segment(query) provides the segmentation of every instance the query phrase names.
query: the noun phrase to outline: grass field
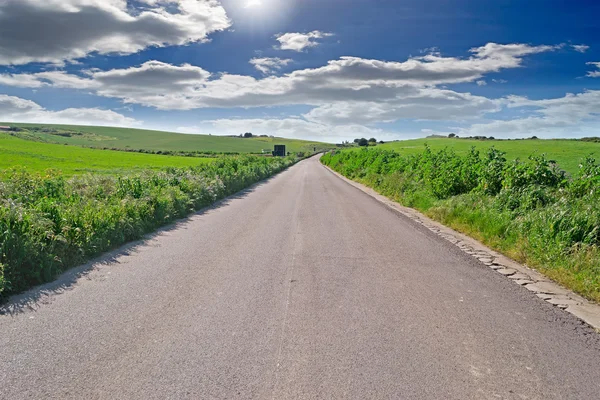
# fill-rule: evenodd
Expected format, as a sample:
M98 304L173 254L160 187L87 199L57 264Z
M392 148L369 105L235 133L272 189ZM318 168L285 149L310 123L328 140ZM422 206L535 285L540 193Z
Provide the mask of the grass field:
M22 128L27 130L27 134L41 141L50 143L67 144L102 148L137 149L160 151L186 151L252 153L260 153L264 150L272 151L275 144L286 145L289 152L297 152L312 151L314 147L321 149L332 148L331 144L299 140L276 138L245 138L204 135L196 135L157 131L125 128L37 124L0 123L0 125L8 125ZM47 133L38 128L46 128ZM63 135L70 132L70 136Z
M459 155L466 155L473 145L483 152L493 146L498 149L507 153L506 158L510 160L515 159L527 160L530 155L540 155L545 153L548 159L556 161L561 168L570 173L576 173L580 160L591 154L596 158L600 160L600 143L596 143L571 140L490 140L486 141L463 139L435 138L391 142L376 146L380 148L398 151L402 154L417 154L423 152L426 143L433 150L440 150L446 147L453 150Z
M118 172L157 169L168 167L185 167L196 166L210 162L211 158L187 157L169 156L82 148L78 147L43 143L20 139L0 132L0 170L12 168L22 168L30 172L41 172L51 169L60 171L65 175L70 176L85 173L113 174Z

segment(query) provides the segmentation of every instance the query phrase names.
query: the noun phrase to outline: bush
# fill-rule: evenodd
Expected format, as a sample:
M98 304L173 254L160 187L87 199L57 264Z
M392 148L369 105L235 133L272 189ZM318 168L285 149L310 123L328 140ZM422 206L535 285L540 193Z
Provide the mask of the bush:
M351 179L356 179L401 202L405 205L417 208L442 222L466 231L514 257L537 267L547 274L591 299L600 301L600 165L591 157L582 160L578 174L569 176L543 155L530 157L525 161L515 160L507 163L504 153L492 148L482 156L473 148L467 155L459 156L449 149L434 152L426 146L421 154L405 156L393 151L374 149L342 151L322 156L322 162Z
M43 175L14 170L0 173L0 296L10 295L51 280L64 271L123 243L137 239L161 226L184 216L280 171L293 163L295 159L241 156L222 158L212 163L192 168L171 168L161 171L146 171L134 175L112 176L86 175L68 179L51 171Z

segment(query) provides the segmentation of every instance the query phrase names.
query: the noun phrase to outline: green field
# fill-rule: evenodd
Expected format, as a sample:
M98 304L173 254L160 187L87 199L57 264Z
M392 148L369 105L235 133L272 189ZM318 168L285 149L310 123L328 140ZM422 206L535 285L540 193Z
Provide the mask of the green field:
M125 171L129 172L146 169L159 169L167 167L181 167L196 166L210 162L213 159L207 158L173 156L146 154L128 152L81 148L81 147L42 143L17 138L0 132L0 171L14 167L26 169L31 172L42 172L49 169L60 171L65 175L69 176L86 173L112 174Z
M507 153L506 158L510 160L515 159L527 160L530 155L540 155L545 153L548 159L556 161L562 169L570 173L576 172L581 160L592 153L596 159L600 159L600 143L587 142L572 140L485 140L487 141L463 139L435 138L391 142L376 146L380 148L394 150L404 154L416 154L422 152L426 144L430 146L432 150L440 150L446 147L452 149L459 155L465 155L473 145L483 152L492 146Z
M66 144L102 148L135 149L141 149L157 151L190 151L228 153L260 153L264 151L272 151L275 144L286 145L289 152L296 152L313 151L314 147L321 149L326 149L334 147L330 144L299 140L276 138L245 138L208 135L197 135L137 129L106 127L33 124L0 123L0 125L7 125L27 130L19 134L25 135L32 139L50 143Z

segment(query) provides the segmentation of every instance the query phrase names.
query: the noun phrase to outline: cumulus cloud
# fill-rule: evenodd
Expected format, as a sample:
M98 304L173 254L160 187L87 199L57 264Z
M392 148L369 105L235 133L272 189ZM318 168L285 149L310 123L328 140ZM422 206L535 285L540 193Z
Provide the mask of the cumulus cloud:
M577 94L570 93L563 97L551 99L533 100L519 96L512 96L508 98L509 102L508 106L512 108L521 107L530 107L536 110L536 112L544 115L548 117L555 117L576 122L588 118L592 117L596 118L600 117L600 111L598 107L600 103L600 90L590 90Z
M305 123L318 124L310 127L338 125L374 124L380 122L391 122L403 119L434 120L466 120L499 111L503 102L440 88L446 84L481 81L486 74L521 67L525 55L555 50L556 46L532 46L524 44L490 44L470 50L470 57L443 57L438 54L430 54L400 62L372 60L355 57L343 57L318 68L297 70L281 76L269 76L259 79L250 76L226 74L212 74L200 67L187 64L175 65L157 61L148 61L140 66L104 71L89 71L80 77L57 71L31 75L47 86L84 88L102 96L120 99L125 103L142 105L165 110L185 110L215 107L225 108L294 105L306 105L316 107L304 115ZM255 67L274 68L283 63L272 59L255 59ZM9 81L36 83L31 77L12 75Z
M378 102L340 102L323 105L313 109L303 116L308 120L325 124L348 124L353 123L368 124L380 122L392 122L403 119L430 120L464 120L479 117L485 114L500 111L502 100L491 100L485 97L434 88L416 89L412 94L407 94L388 101Z
M488 83L484 80L480 80L476 82L478 86L486 86L487 84Z
M479 58L483 58L502 59L506 61L512 60L515 61L520 57L527 55L551 51L559 49L564 46L560 45L548 46L550 45L532 46L525 44L505 44L489 43L484 46L476 48L473 48L469 51L473 53Z
M600 77L600 62L588 62L587 65L591 65L595 66L598 70L599 71L589 71L587 74L588 78L589 77L597 78Z
M290 59L281 59L276 57L274 58L253 58L248 62L253 65L257 70L266 75L271 74L282 68L282 67L286 66L293 61Z
M45 123L72 124L86 124L112 126L132 126L139 125L139 121L136 120L110 110L104 110L97 108L69 108L64 110L56 111L47 110L35 102L17 97L4 95L0 94L0 114L4 122L22 122Z
M282 76L268 76L259 80L250 76L226 74L213 75L199 67L186 64L178 66L152 60L140 66L114 70L89 72L88 77L71 76L63 73L45 74L43 82L52 85L72 85L95 90L97 94L120 99L127 103L133 103L163 109L177 109L184 110L209 107L253 107L302 104L318 106L334 102L394 102L403 97L414 99L420 93L431 99L431 92L426 92L422 89L450 83L473 82L481 79L485 74L521 66L524 55L554 50L554 46L531 46L522 44L500 45L494 43L470 50L474 54L469 58L445 57L431 54L421 57L411 58L403 62L391 62L350 57L330 61L324 66L312 69L297 70ZM13 75L10 80L27 79Z
M580 45L571 45L572 48L576 51L581 53L585 53L590 47L590 46L582 44Z
M33 74L0 74L0 85L11 86L15 87L28 88L39 88L48 85Z
M273 135L311 140L324 140L334 142L350 137L373 137L384 138L391 137L390 134L380 129L376 129L354 124L340 125L335 126L308 121L300 118L264 119L256 118L258 119L221 119L208 121L208 127L202 128L206 131L211 131L220 134L233 134L250 131L255 134L262 135Z
M143 0L144 6L135 8L126 0L1 0L0 5L0 64L9 65L26 64L31 62L60 63L64 61L85 57L91 53L108 54L131 54L152 46L184 45L189 43L206 41L210 33L228 28L231 24L223 7L215 0Z
M327 37L333 36L333 34L316 30L308 33L287 33L276 36L276 40L280 42L280 50L291 50L301 52L305 49L318 46L321 43L317 40Z
M600 90L592 90L577 94L568 94L564 97L551 99L533 100L518 96L511 96L506 99L506 104L509 108L522 109L532 114L525 117L509 120L499 120L486 123L475 124L460 131L461 134L474 135L503 135L509 137L521 137L525 135L542 134L559 136L582 130L587 126L597 127L600 122L600 113L597 108L600 103Z
M80 89L88 89L99 88L99 84L88 77L81 77L77 75L67 73L63 71L46 71L44 72L29 74L0 74L0 85L27 88L33 88L50 87L57 88Z

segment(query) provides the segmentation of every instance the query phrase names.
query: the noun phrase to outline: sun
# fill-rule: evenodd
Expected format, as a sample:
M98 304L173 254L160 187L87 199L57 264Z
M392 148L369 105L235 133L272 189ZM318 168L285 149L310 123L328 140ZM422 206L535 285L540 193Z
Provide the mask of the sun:
M245 5L244 8L254 8L259 7L263 5L263 1L261 0L247 0Z

